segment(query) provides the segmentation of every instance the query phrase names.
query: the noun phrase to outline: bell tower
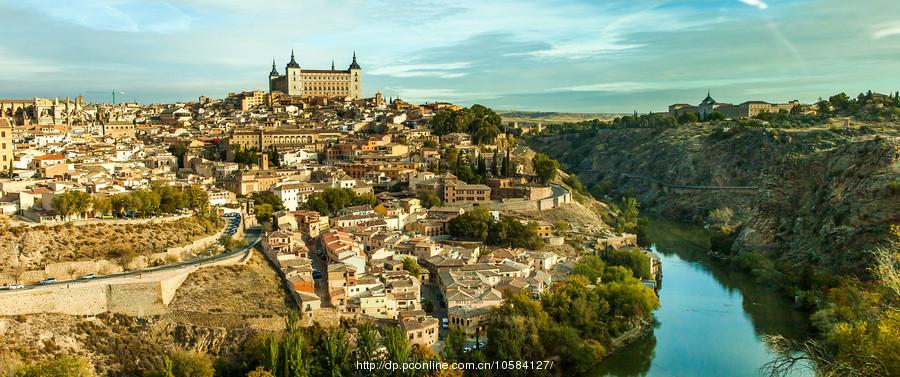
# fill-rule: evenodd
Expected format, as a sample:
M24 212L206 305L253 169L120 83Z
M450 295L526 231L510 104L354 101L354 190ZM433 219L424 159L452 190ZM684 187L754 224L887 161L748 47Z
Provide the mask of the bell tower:
M362 77L361 72L361 68L357 61L356 55L354 50L352 61L348 69L350 73L350 97L353 99L357 99L361 98Z
M286 82L287 94L293 96L299 96L303 94L303 84L300 65L296 61L294 52L292 49L290 62L286 66L286 77L287 83Z

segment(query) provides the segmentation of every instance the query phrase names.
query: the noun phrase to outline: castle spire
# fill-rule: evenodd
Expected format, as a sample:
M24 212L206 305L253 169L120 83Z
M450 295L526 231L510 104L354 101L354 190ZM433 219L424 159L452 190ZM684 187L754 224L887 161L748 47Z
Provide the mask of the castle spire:
M333 60L332 58L331 70L335 70L334 58Z
M361 69L361 68L357 62L355 51L354 49L353 54L353 56L351 65L350 65L349 69Z
M289 63L287 64L287 68L298 68L301 66L296 62L295 58L295 54L293 48L291 54L291 59Z
M270 73L270 76L278 76L279 74L276 68L276 63L274 58L273 57L272 68L272 69Z

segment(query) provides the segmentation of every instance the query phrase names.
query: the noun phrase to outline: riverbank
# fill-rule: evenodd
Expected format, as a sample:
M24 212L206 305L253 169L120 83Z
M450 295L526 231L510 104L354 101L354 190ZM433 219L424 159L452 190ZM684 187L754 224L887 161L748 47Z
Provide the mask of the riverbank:
M655 321L638 336L619 349L611 353L587 375L594 376L698 376L721 375L745 377L758 376L758 369L774 357L761 338L765 334L780 335L799 342L809 338L811 332L807 313L795 309L790 301L767 287L757 283L747 273L737 272L707 256L709 241L706 231L701 227L659 219L650 219L647 236L665 268L660 293L660 308L653 313Z

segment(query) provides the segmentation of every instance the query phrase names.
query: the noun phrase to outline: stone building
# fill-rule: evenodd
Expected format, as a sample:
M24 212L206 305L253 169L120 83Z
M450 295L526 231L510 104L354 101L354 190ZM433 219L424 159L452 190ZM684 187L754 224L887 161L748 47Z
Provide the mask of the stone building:
M8 173L11 168L14 157L13 128L9 121L1 116L0 117L0 173Z
M333 62L330 70L312 69L303 69L296 60L292 50L290 62L285 66L285 74L281 74L277 71L275 62L273 59L272 69L269 75L269 93L278 92L291 96L308 97L341 97L353 99L359 99L361 95L362 78L361 67L357 62L355 52L351 63L347 70L336 70Z
M717 102L708 92L707 97L696 106L688 104L682 103L670 105L667 110L669 114L677 117L685 113L695 113L700 119L704 119L710 114L717 112L722 114L727 118L750 118L766 112L776 113L782 110L789 111L797 107L804 113L810 111L812 107L810 105L802 104L796 99L786 103L772 103L756 100L744 102L736 105L728 103Z

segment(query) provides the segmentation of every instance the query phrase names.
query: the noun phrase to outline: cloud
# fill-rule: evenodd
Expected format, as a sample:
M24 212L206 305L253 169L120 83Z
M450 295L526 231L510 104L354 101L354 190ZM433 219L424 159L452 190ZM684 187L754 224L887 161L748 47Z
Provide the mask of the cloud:
M882 25L878 28L872 33L872 39L880 39L888 37L900 35L900 22L895 23L886 25Z
M425 77L430 77L447 79L452 78L458 78L468 74L464 70L470 67L472 63L464 62L456 62L454 63L422 64L412 64L384 65L373 69L367 74L402 78Z
M768 4L761 0L739 0L740 2L745 4L751 6L755 7L761 10L764 10L768 8Z
M533 51L525 53L516 53L510 54L508 56L527 55L539 58L554 58L583 59L605 54L623 51L643 47L639 44L626 44L613 41L600 40L598 41L576 42L560 43L554 44L548 49Z
M125 2L117 0L95 0L82 2L58 1L21 1L16 6L33 9L48 16L92 30L124 32L147 32L164 34L188 30L192 22L192 18L179 8L167 2Z

